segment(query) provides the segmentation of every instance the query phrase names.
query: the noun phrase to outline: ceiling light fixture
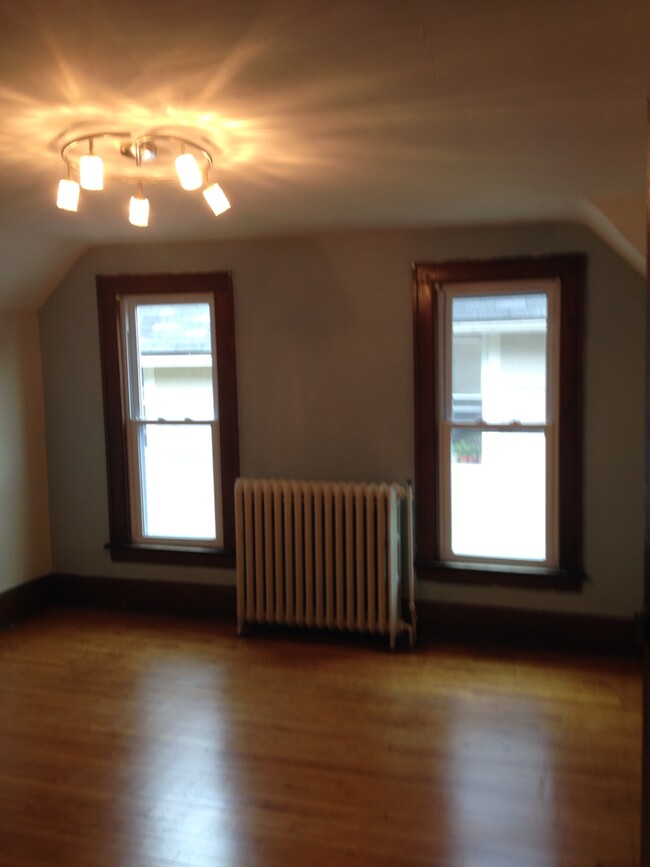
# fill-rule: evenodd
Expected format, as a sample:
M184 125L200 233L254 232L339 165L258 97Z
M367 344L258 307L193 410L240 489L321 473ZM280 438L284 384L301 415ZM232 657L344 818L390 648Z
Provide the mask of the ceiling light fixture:
M209 172L213 165L213 156L206 147L179 135L157 132L134 136L129 132L99 131L67 140L61 148L61 156L67 168L67 177L60 179L56 204L61 209L74 212L78 210L80 190L96 191L104 189L104 174L109 180L136 181L138 193L130 198L129 220L134 226L145 227L149 224L149 201L143 194L141 185L178 180L183 189L191 191L201 188L206 201L216 216L230 208L230 203L218 183L209 181Z

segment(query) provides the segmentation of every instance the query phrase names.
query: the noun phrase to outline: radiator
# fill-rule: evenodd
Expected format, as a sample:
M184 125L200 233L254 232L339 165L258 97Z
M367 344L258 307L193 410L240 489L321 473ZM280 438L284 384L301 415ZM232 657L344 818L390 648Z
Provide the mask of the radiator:
M392 648L400 631L407 631L412 644L415 636L415 610L413 596L412 542L412 508L410 490L395 484L368 484L252 479L237 479L235 487L237 603L238 633L242 632L246 622L270 623L376 633L389 636ZM402 621L402 545L405 540L408 551L411 623ZM401 502L406 497L408 507L403 510Z

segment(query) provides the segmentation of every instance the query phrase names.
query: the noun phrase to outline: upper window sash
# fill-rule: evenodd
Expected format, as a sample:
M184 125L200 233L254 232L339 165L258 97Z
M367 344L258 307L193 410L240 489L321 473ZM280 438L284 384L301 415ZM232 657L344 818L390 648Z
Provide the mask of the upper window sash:
M556 422L559 417L558 386L557 379L559 367L560 327L560 280L520 280L509 281L446 283L436 283L437 324L437 337L436 341L438 357L437 368L443 372L443 381L438 392L438 418L458 426L464 423L454 418L454 405L452 380L453 368L453 300L483 296L530 296L544 294L547 300L546 315L546 386L545 418L523 421L518 418L501 418L497 421L481 417L471 424L480 422L487 428L511 429L515 430L525 428L539 429Z
M210 421L218 419L218 394L217 355L215 317L213 298L209 293L180 293L176 295L132 295L119 297L121 333L125 338L121 351L122 365L126 376L128 393L127 402L128 415L132 420L177 422L190 420L197 421ZM209 366L211 371L212 399L209 413L200 413L198 418L195 410L191 416L182 415L172 416L153 416L145 410L144 403L143 361L146 355L140 351L140 344L138 322L138 311L145 308L199 305L207 305L209 313ZM154 367L156 361L160 362L167 356L174 355L162 346L159 353L148 353ZM178 353L181 358L190 358L190 352Z

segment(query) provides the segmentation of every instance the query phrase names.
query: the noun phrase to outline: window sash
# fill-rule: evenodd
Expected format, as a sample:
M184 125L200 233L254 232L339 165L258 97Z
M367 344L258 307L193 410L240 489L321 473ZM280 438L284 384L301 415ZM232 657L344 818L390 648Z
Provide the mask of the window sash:
M132 419L127 422L127 457L129 469L129 487L132 527L132 538L135 543L158 544L182 546L199 544L203 547L222 548L224 544L223 527L223 508L220 494L221 488L221 469L219 443L220 437L219 420L204 421L188 420L179 421ZM155 428L178 427L187 429L206 427L210 429L212 458L212 501L215 532L211 535L158 535L145 532L145 515L147 507L145 495L147 484L143 443L143 434L148 427Z
M207 293L179 293L175 294L132 295L124 296L119 299L121 333L123 337L121 359L127 394L124 395L126 415L130 420L155 421L161 419L147 419L142 411L141 398L143 389L139 359L137 325L137 311L140 306L175 305L183 306L200 303L209 306L210 316L211 371L212 395L212 418L195 419L202 422L217 419L219 414L218 409L219 404L215 315L213 297ZM165 418L164 421L173 422L185 421L185 418Z
M130 295L119 298L122 378L125 385L123 398L126 418L126 442L132 543L178 546L197 545L209 548L222 548L224 544L223 521L223 507L221 499L221 464L219 443L217 353L214 303L210 293L187 293L165 294ZM147 418L142 405L143 387L140 348L138 344L137 317L140 306L183 306L197 303L206 304L210 312L211 384L212 392L212 418ZM162 427L171 425L179 427L206 426L210 428L212 460L212 503L214 518L214 533L196 536L185 533L159 535L146 532L147 494L149 483L146 472L143 436L148 427Z
M554 501L555 497L557 466L557 427L553 425L528 425L520 424L500 425L453 423L444 421L440 426L440 466L439 470L440 486L439 510L440 518L440 534L439 543L441 559L446 562L491 564L554 567L558 566L557 543L557 505ZM456 554L452 546L452 496L453 492L452 479L452 433L459 430L486 433L506 433L515 436L536 433L543 434L545 441L545 552L546 556L542 559L530 558L503 557L462 553Z
M439 556L442 561L456 563L559 567L559 405L560 285L559 280L518 279L514 281L486 282L472 282L436 285L437 320L438 420L438 474L439 482L438 505L439 514L438 531ZM547 298L546 352L546 423L528 423L516 421L492 424L480 419L475 422L453 420L454 395L452 386L453 298L465 296L531 295L544 293ZM546 478L545 519L545 558L541 560L455 554L452 547L452 431L461 429L469 431L523 433L540 432L545 435L545 474Z

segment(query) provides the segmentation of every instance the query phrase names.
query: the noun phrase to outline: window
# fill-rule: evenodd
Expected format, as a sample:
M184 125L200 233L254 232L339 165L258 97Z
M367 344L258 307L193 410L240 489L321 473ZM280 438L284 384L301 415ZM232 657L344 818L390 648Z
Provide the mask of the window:
M581 587L582 313L585 259L578 254L535 258L420 264L414 268L416 443L416 532L419 575L447 581L483 582L574 589Z
M195 563L229 566L234 562L234 481L239 473L233 301L230 275L226 273L97 277L110 506L110 549L113 559Z

